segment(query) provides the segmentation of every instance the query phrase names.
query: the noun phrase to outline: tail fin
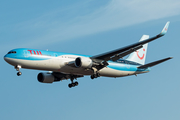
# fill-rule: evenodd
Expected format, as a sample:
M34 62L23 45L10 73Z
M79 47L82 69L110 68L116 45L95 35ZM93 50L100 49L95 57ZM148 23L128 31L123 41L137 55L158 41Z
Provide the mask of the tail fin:
M143 65L145 64L145 60L147 51L148 43L146 44L144 44L142 48L130 54L128 58L126 59L130 61L136 62ZM149 39L149 35L143 35L140 40L139 42L144 40Z

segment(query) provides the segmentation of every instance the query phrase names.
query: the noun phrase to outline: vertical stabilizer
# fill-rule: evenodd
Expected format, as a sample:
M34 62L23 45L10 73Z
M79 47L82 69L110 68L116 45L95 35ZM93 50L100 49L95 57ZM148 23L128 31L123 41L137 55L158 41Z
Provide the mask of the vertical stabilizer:
M143 65L145 64L146 55L147 51L148 43L146 44L144 44L142 48L130 54L130 56L126 59L130 61L136 62ZM149 39L149 35L143 35L140 40L139 42L144 40Z

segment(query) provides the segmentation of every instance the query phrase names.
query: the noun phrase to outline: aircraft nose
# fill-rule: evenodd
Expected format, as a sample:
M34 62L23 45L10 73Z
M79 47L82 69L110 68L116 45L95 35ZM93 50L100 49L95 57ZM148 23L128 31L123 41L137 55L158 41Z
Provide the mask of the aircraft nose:
M4 58L4 60L8 63L12 65L14 64L14 62L10 57L9 55L5 55Z
M7 55L6 56L5 54L4 59L7 63Z

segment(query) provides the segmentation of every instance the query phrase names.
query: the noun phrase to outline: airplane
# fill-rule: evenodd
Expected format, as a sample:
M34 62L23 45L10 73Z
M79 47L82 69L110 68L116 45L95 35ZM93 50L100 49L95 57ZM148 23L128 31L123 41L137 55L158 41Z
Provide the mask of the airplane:
M29 69L42 70L47 72L42 72L37 75L38 81L42 83L51 83L59 81L71 79L71 83L67 85L69 88L74 87L78 85L77 81L74 82L75 79L89 75L91 79L97 78L102 76L103 77L112 77L114 78L127 76L140 74L149 72L151 67L166 61L173 58L172 57L168 57L151 63L145 64L146 55L147 51L148 43L157 39L165 35L167 32L168 27L170 22L168 21L164 27L161 33L149 39L149 35L143 35L139 42L105 53L93 56L76 54L69 53L55 52L51 51L34 49L24 48L20 48L11 50L4 56L4 60L11 65L18 71L17 74L19 77L22 73L20 71L21 68ZM130 55L125 59L122 58L128 55Z

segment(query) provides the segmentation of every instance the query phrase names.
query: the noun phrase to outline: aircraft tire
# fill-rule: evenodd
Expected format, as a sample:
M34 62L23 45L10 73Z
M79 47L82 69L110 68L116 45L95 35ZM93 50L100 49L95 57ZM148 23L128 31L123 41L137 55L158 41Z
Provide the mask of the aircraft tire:
M19 76L23 73L19 72L18 71L17 76Z
M78 87L78 82L77 81L74 83L76 87L77 85Z
M68 84L69 89L70 88L73 87L72 84Z
M91 75L91 79L94 79L94 75Z

